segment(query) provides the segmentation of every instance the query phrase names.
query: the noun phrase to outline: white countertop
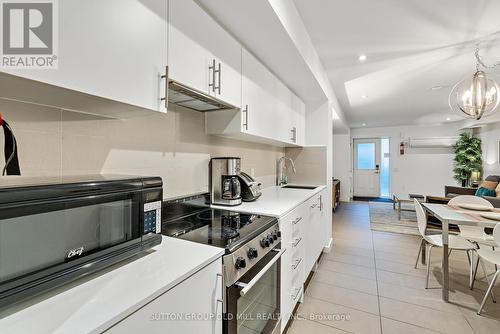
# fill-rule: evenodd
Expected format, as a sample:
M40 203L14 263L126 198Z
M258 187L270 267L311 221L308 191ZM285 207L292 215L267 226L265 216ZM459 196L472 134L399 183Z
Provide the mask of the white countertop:
M326 188L325 184L317 187L314 189L304 189L282 188L278 186L269 187L262 190L262 195L256 201L250 202L244 202L240 205L234 206L222 206L212 205L211 207L246 213L252 213L277 217L283 216L296 207L306 201L314 195Z
M164 236L161 244L144 253L104 270L27 301L17 306L0 312L0 330L1 334L12 333L80 333L101 332L146 304L223 255L224 249Z

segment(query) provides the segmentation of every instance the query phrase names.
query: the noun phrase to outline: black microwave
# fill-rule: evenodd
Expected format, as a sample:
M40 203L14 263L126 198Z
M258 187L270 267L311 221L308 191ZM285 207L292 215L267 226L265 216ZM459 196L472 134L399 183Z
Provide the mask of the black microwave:
M144 177L97 175L95 176L76 176L60 178L36 178L14 177L3 178L0 182L0 309L102 269L161 243L162 178L156 177Z

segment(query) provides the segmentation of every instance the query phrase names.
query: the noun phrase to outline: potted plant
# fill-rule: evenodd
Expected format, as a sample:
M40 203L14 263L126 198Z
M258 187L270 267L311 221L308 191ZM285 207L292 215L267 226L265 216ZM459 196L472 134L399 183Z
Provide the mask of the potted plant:
M482 172L482 158L481 139L471 134L465 132L461 134L454 147L455 157L454 177L456 181L464 187L468 186L471 178L472 172L479 171L477 172Z

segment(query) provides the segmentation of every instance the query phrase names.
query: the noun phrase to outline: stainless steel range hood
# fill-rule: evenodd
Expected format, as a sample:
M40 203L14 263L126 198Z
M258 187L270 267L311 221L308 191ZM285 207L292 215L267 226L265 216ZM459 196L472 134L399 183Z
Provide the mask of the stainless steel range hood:
M205 93L192 88L173 80L168 80L168 102L177 105L192 109L201 112L205 112L228 109L239 109L239 108L225 102Z

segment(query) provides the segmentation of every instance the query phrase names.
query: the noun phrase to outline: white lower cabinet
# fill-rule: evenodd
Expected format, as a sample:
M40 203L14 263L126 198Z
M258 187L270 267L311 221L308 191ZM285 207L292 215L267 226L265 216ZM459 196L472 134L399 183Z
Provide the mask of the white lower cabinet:
M283 217L279 218L282 241L282 248L286 248L286 252L282 255L281 266L281 332L283 332L297 302L302 298L304 277L304 249L303 228L305 220L304 210L305 206L301 205Z
M282 242L282 248L286 248L286 252L282 255L281 266L281 332L283 332L295 307L298 302L302 301L304 290L304 283L312 270L325 245L324 226L326 222L324 216L326 218L324 202L326 199L326 189L312 196L312 197L279 219Z
M222 293L223 289L222 272L222 260L220 259L207 266L144 306L106 331L106 333L134 334L139 333L172 333L195 334L222 334Z

